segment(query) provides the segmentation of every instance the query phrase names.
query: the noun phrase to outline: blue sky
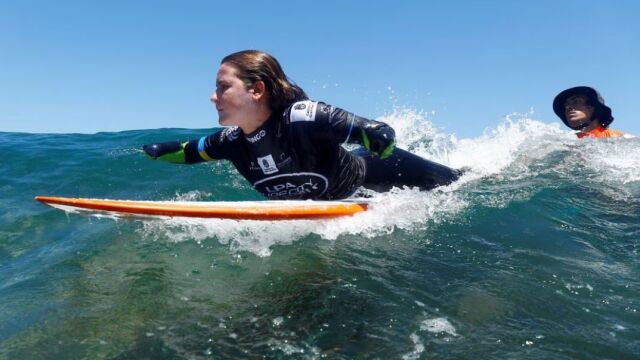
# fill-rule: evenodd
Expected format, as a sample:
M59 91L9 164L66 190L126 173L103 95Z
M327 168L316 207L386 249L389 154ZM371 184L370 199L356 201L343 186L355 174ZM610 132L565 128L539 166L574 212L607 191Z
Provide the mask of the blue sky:
M552 99L560 90L577 85L589 85L599 89L617 118L611 127L640 135L640 123L635 111L640 85L640 1L541 0L531 1L322 1L248 1L219 3L214 1L0 1L0 131L53 132L91 132L172 127L187 128L209 128L217 125L217 115L209 100L220 59L231 52L251 48L265 50L278 58L288 75L312 97L374 119L393 110L393 106L405 106L427 112L435 126L460 137L474 137L499 124L507 113L535 111L532 117L550 123L559 121L551 110Z

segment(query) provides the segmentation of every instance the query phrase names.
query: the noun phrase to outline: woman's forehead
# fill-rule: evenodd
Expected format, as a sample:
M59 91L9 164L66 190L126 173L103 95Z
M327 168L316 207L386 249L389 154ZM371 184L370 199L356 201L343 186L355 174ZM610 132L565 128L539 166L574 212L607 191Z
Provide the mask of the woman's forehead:
M237 77L236 72L237 74L237 69L232 65L226 64L228 63L222 63L217 73L217 79L226 79L234 77Z

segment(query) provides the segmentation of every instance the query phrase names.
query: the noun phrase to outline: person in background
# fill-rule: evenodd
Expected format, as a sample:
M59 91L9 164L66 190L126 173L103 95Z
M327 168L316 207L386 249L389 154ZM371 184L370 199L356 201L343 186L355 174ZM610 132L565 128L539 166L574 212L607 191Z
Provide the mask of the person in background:
M623 132L607 128L614 119L611 109L606 105L601 95L593 88L586 86L578 86L561 91L555 98L553 102L553 109L556 115L570 128L577 131L577 138L606 138L617 137L625 135Z
M229 160L257 191L269 199L315 199L320 200L343 199L352 195L360 186L377 191L386 191L393 187L409 186L427 190L450 183L458 179L462 172L420 157L395 146L395 132L390 126L382 122L367 119L328 104L310 100L302 89L290 81L275 58L267 53L255 50L245 50L225 56L218 70L215 91L210 98L218 113L220 125L229 127L198 139L157 143L143 146L143 150L151 158L176 163L196 163L215 160ZM361 148L356 151L348 151L343 147L343 143L360 144Z

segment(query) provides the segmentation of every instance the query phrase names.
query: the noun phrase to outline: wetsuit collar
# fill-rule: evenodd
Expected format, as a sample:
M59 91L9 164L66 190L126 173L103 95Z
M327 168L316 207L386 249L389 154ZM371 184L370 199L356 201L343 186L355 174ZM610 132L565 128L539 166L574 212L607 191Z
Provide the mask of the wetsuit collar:
M248 134L244 134L246 141L252 144L258 143L261 139L265 137L268 133L273 131L273 124L275 123L274 118L275 112L272 112L269 118L259 127L252 132Z

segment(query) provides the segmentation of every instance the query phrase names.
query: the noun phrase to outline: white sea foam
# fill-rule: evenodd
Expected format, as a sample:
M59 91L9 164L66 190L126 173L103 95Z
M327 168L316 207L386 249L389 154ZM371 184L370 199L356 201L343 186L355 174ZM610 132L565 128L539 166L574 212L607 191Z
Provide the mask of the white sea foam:
M597 139L586 139L581 143L582 151L589 155L584 158L584 164L595 172L594 180L599 182L625 184L640 182L640 139L636 138L630 139L617 138L604 140Z
M513 114L506 116L504 121L494 129L487 129L480 137L468 139L459 139L453 134L444 134L440 132L424 117L424 113L404 108L399 108L389 115L380 117L379 120L387 122L396 130L399 147L406 148L417 154L427 158L455 168L466 167L483 176L497 173L513 163L518 156L524 153L536 158L544 157L549 152L566 147L565 141L576 137L572 133L561 130L558 124L547 124L531 118L531 114Z
M420 338L417 334L413 333L409 336L414 345L414 347L412 351L408 353L403 355L402 358L404 360L414 360L419 359L422 353L424 352L425 348Z
M448 334L452 336L458 336L455 327L445 318L433 318L431 319L427 319L422 322L420 326L420 330L427 331L433 333L443 333Z
M290 356L296 354L304 354L305 350L301 347L296 346L287 340L269 339L268 343L272 350L278 350L284 353L285 355Z
M187 192L183 194L176 193L176 195L174 201L196 201L201 200L212 195L211 193L202 191L194 190Z
M356 214L350 217L324 220L249 221L242 221L223 219L207 219L175 218L143 222L143 232L149 236L160 237L168 237L176 242L195 240L199 242L214 236L221 244L229 244L233 251L248 251L260 256L267 256L271 254L271 246L287 244L310 234L315 234L327 240L334 240L340 235L357 234L367 237L372 237L390 233L397 229L409 230L424 229L435 223L442 221L452 216L464 208L465 204L452 190L446 188L427 193L412 189L395 189L389 193L379 194L371 200L368 211Z

